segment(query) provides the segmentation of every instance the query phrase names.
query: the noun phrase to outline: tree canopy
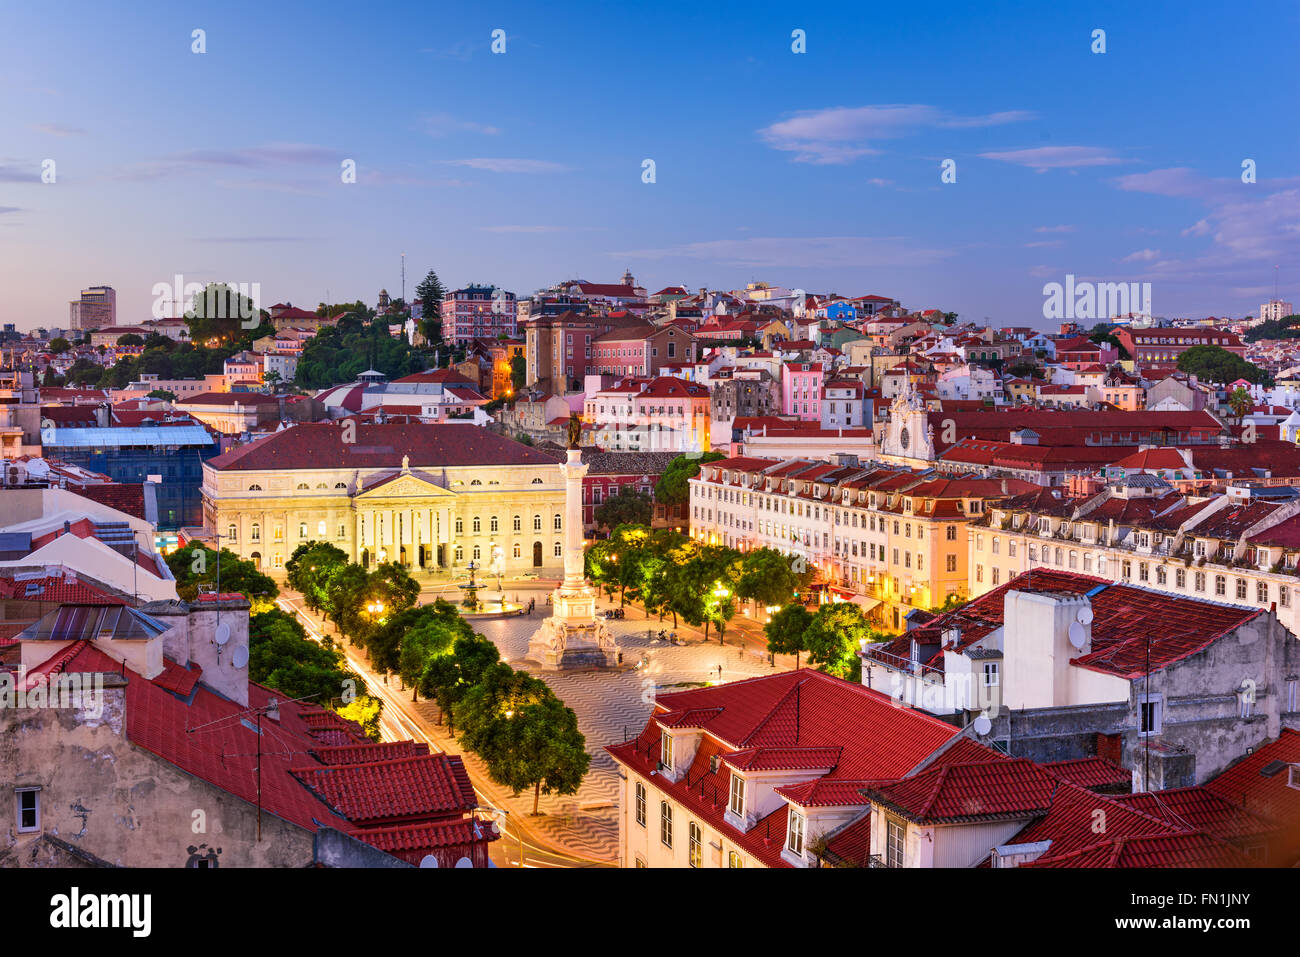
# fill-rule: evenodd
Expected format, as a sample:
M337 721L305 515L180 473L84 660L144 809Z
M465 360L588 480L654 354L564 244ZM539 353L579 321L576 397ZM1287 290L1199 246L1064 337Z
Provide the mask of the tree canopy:
M1195 345L1183 352L1178 359L1178 367L1181 372L1195 375L1201 380L1223 384L1243 379L1251 383L1270 384L1271 379L1265 371L1226 349L1215 345Z
M722 459L726 457L723 453L710 451L695 456L681 455L673 459L665 469L656 486L655 493L656 500L662 505L686 505L689 501L689 480L697 476L703 463Z

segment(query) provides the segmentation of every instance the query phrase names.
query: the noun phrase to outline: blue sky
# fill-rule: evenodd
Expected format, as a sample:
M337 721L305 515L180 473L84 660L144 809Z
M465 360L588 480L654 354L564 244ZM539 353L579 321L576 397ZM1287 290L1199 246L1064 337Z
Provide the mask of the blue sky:
M730 289L754 279L821 292L890 294L912 307L956 310L963 318L1042 326L1043 283L1065 278L1152 282L1154 312L1169 315L1243 315L1271 296L1276 265L1283 298L1300 299L1300 73L1295 69L1300 3L739 4L314 3L128 4L7 5L0 22L0 321L64 326L68 302L82 286L107 282L118 289L120 323L149 318L156 282L221 280L261 284L262 302L374 299L381 286L398 295L400 253L407 253L407 291L432 266L450 287L477 280L525 294L566 277L613 282L627 267L651 291L672 283ZM357 183L341 183L341 162L356 160ZM1255 160L1257 183L1241 183L1241 162ZM1106 30L1106 53L1091 53L1093 29ZM191 52L193 29L206 31L206 54ZM807 53L792 53L792 30L805 30ZM956 161L956 183L940 182L943 160ZM55 160L56 183L39 182L45 159ZM493 29L506 32L505 53L491 53ZM654 159L656 182L642 183L642 160Z

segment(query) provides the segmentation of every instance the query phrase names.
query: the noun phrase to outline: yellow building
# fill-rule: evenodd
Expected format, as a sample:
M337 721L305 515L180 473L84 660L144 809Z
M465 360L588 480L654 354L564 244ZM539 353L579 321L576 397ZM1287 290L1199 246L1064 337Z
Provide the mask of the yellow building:
M313 539L337 545L364 568L388 561L402 563L413 573L463 575L468 561L475 561L484 574L558 576L562 565L564 490L557 458L468 423L428 424L361 424L345 419L337 423L301 424L225 453L204 463L203 500L205 528L221 537L221 545L277 576L297 546Z

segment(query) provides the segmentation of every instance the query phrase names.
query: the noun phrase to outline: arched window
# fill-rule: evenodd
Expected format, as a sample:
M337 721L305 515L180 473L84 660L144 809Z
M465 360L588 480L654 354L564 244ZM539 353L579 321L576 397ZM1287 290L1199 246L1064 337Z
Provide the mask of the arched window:
M323 538L327 535L327 526L325 520L320 520L318 523L318 529L317 534Z
M562 520L561 515L557 513L554 515L553 522L553 529L557 531L561 530L562 524Z
M562 543L558 542L554 542L553 552L555 557L562 557L563 550L562 547Z
M455 560L458 562L463 560L463 546L457 545L455 549Z
M536 485L537 484L543 484L543 479L539 477L532 478L532 484Z
M481 557L481 551L480 546L476 544L473 546L472 553L472 560L478 561Z
M252 523L250 540L254 542L260 541L260 523Z
M542 529L542 519L540 515L535 515L533 521L533 525L534 531L540 532Z
M475 516L472 520L472 532L476 534L481 533L481 521L479 517Z
M307 535L307 522L299 522L299 539L306 539Z
M499 521L497 516L494 515L490 517L489 528L491 533L495 533L499 531Z
M237 541L237 528L235 524L229 524L227 530L227 535L226 537L228 541L233 542Z
M513 557L518 560L521 556L521 547L520 543L516 542L513 546Z
M335 489L347 489L347 483L343 482L339 482L334 485Z
M308 483L298 483L296 487L297 490L308 490L309 488Z
M513 531L517 532L521 532L521 516L515 515L513 518Z
M481 480L477 479L473 479L469 484L472 486L481 486L482 484Z
M262 487L258 484L250 484L248 491L262 491Z
M463 534L463 519L458 517L455 521L455 534L459 535Z

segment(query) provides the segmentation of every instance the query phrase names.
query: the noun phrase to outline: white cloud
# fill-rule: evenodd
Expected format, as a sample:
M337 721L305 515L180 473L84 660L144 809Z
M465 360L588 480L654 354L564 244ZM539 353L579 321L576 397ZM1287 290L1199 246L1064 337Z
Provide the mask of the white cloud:
M1076 231L1075 225L1063 225L1045 226L1038 226L1033 230L1037 233L1071 233Z
M843 107L803 111L758 130L759 137L772 148L795 153L795 161L823 165L847 163L862 156L879 154L881 150L870 145L873 141L900 137L926 128L969 129L1000 125L1032 119L1034 114L1024 111L1006 111L979 116L956 116L932 106L899 104Z
M1018 150L987 152L978 154L983 158L1021 165L1042 172L1050 169L1083 167L1120 164L1126 161L1103 148L1079 146L1052 146Z
M1120 262L1151 262L1156 260L1161 256L1161 251L1146 248L1134 252L1122 258Z

